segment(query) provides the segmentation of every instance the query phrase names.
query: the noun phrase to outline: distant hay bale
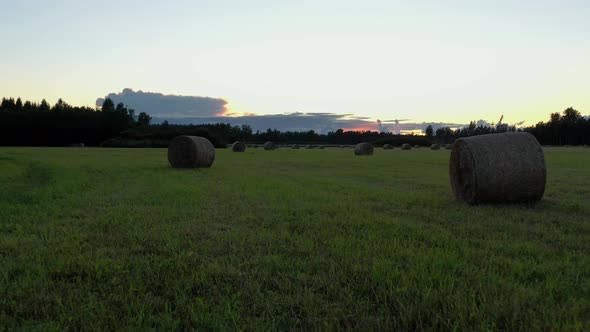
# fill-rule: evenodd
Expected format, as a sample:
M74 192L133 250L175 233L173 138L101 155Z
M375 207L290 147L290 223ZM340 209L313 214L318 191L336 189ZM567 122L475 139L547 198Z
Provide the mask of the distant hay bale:
M519 132L515 133L492 134L462 138L455 142L452 149L449 167L450 181L455 197L470 204L489 203L507 203L537 201L541 199L544 193L546 181L546 166L543 151L539 143L531 133Z
M299 149L300 148L299 145L295 144L293 144L292 147L292 149Z
M235 141L231 146L233 152L243 152L246 150L246 146L243 142L239 141Z
M187 168L210 167L213 163L215 159L215 150L213 144L206 138L195 136L188 136L184 135L175 137L170 143L168 150L168 158L170 165L174 168Z
M405 144L402 144L401 149L404 150L411 150L412 148L413 147L409 144L407 143L403 143Z
M432 144L430 148L432 149L430 150L440 150L440 145L438 144Z
M265 142L263 146L264 148L264 150L274 150L276 149L276 145L272 142L270 141L266 141L268 142Z
M389 150L394 149L394 146L390 144L384 144L383 147L384 150Z
M80 142L81 143L74 143L69 146L71 147L85 147L85 144Z
M374 149L373 145L370 143L368 143L364 142L366 143L361 143L357 144L354 148L354 154L357 155L373 155Z

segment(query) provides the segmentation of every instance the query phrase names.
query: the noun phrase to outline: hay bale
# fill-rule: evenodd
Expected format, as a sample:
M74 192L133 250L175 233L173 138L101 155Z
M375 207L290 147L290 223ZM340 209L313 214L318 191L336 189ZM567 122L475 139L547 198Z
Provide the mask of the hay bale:
M235 141L231 146L233 152L243 152L246 150L246 146L243 142L239 141Z
M170 165L174 168L186 168L209 167L212 165L215 159L215 150L213 144L206 138L195 136L188 136L184 135L175 137L170 143L168 150L168 158Z
M390 144L384 144L383 147L384 150L389 150L394 149L394 146Z
M370 143L368 143L364 142L366 143L361 143L357 144L354 148L354 154L357 155L373 155L374 149L373 145Z
M545 190L546 178L546 166L542 148L534 136L529 133L521 132L515 133L492 134L462 138L455 142L451 154L449 168L451 185L456 198L471 204L486 203L507 203L537 201L541 199Z
M403 143L405 144L402 144L401 149L404 150L411 150L412 148L413 147L409 144L407 143Z
M273 142L269 141L267 142L265 142L263 148L264 146L264 150L275 150L276 148L275 144Z
M432 144L430 148L432 149L430 150L440 150L440 145L438 144Z

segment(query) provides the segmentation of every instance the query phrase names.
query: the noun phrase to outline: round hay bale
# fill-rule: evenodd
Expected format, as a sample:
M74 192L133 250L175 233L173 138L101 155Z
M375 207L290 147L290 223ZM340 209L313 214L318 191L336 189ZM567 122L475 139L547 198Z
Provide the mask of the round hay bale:
M384 144L383 147L384 150L390 150L394 148L393 145L389 144Z
M412 148L413 147L409 144L407 143L403 143L405 144L402 144L401 149L404 150L411 150Z
M440 150L440 145L438 144L432 144L430 148L432 149L430 150Z
M170 165L174 168L187 168L210 167L213 163L215 159L215 150L213 144L206 138L195 136L188 136L184 135L175 137L170 143L168 150L168 158Z
M270 141L264 143L264 150L272 150L276 149L276 147L274 143Z
M357 155L373 155L374 149L373 145L370 143L368 143L364 142L366 143L361 143L357 144L354 148L354 154Z
M451 184L455 197L470 204L491 203L507 203L537 201L541 199L544 193L546 181L546 166L542 148L534 136L529 133L520 132L514 133L492 134L462 138L454 143L450 158L449 169Z
M231 147L233 152L243 152L246 150L246 146L243 142L239 141L237 141L233 143Z

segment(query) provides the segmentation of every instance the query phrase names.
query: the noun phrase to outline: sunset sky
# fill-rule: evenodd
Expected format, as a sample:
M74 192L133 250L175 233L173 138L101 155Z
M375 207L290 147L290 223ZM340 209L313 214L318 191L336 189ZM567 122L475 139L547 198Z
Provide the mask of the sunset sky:
M60 97L72 104L93 106L97 98L121 91L125 88L167 94L227 99L230 112L264 115L298 112L346 113L373 119L408 119L412 121L462 123L480 119L496 122L503 113L508 124L524 121L527 126L548 118L548 114L573 106L585 115L590 114L590 1L499 0L491 1L319 1L159 1L155 4L144 1L1 1L0 40L0 95L40 101L44 97L52 104Z

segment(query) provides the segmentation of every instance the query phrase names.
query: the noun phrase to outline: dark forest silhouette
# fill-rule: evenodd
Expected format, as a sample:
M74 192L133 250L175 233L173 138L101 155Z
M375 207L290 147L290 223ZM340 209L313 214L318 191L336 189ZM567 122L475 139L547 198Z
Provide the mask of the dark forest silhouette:
M433 130L432 125L426 128L425 135L402 135L373 131L345 131L341 129L325 134L319 134L312 130L303 132L281 131L274 129L253 132L252 128L246 125L236 126L225 124L174 125L167 122L160 124L151 124L151 116L143 112L136 115L134 110L121 103L115 105L111 99L107 98L101 108L79 107L71 105L60 99L51 107L45 99L38 103L11 98L3 98L0 104L0 146L67 146L78 143L83 143L88 146L131 147L166 147L171 138L180 135L194 135L206 137L212 141L216 147L224 147L228 144L237 140L255 143L270 141L280 143L355 144L361 142L372 142L378 145L387 143L397 145L405 143L424 145L435 143L450 143L461 137L516 131L527 131L535 135L542 145L587 145L590 141L590 120L583 117L580 112L571 107L560 113L551 113L548 122L542 122L527 128L518 128L504 124L488 126L476 126L475 121L463 128L454 130L448 127L444 127Z

